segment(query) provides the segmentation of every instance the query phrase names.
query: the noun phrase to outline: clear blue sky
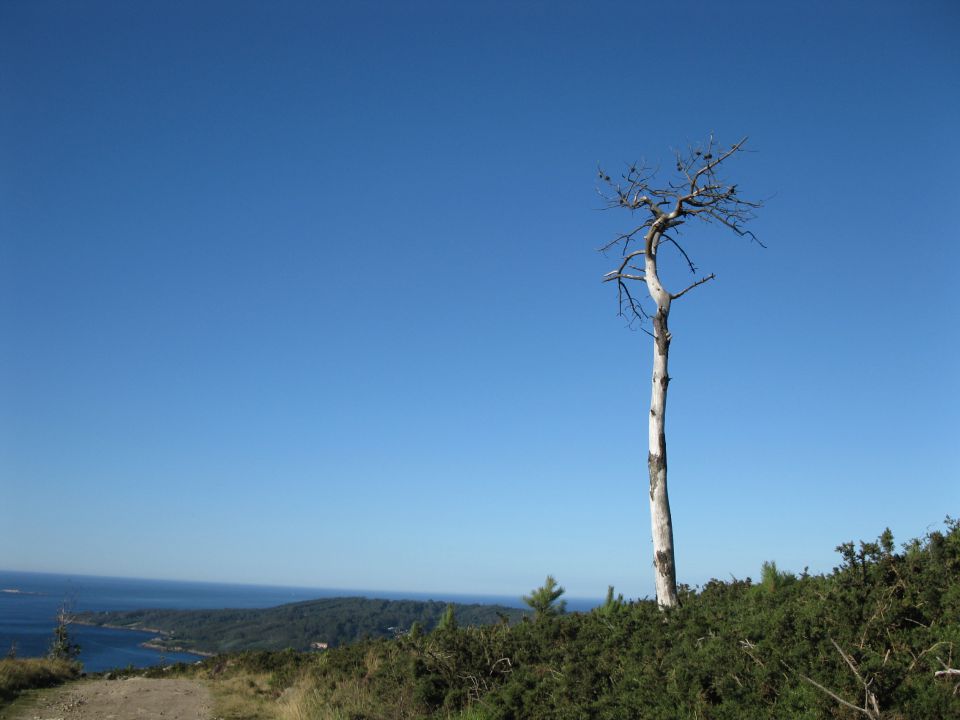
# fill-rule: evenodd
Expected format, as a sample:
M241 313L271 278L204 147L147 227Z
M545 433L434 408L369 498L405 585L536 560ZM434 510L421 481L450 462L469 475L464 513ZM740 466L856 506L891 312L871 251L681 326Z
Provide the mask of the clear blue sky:
M689 227L685 246L716 280L675 304L668 423L670 483L681 582L756 575L764 559L793 570L829 571L841 541L875 538L887 525L905 541L960 513L960 422L957 169L960 162L960 6L956 2L652 3L506 3L8 2L0 8L0 568L368 589L520 594L554 573L573 596L601 596L610 583L631 597L653 594L645 468L650 339L617 318L614 289L599 280L612 265L595 251L631 218L599 209L595 171L643 158L670 168L671 150L714 134L727 144L749 134L749 148L727 170L745 195L767 200L753 228L768 249L708 227ZM670 281L687 284L681 267L674 265Z

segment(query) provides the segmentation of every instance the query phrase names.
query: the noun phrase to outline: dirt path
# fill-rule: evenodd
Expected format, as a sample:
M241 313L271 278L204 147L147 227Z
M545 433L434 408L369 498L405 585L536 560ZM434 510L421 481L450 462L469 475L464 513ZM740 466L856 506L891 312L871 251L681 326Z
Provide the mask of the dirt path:
M192 680L131 678L123 680L97 680L72 683L64 687L45 692L30 707L9 716L9 720L146 720L156 718L164 720L211 720L213 704L209 690L200 683Z

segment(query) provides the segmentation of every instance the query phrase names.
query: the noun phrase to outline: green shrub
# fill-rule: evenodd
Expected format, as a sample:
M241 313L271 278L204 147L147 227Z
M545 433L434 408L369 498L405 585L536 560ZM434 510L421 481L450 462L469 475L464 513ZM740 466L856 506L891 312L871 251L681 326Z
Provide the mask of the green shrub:
M888 530L876 542L840 545L841 564L826 576L780 572L774 563L764 564L760 583L713 580L698 590L680 588L680 607L662 613L654 601L625 602L609 591L607 603L592 612L563 615L539 614L550 621L470 627L444 623L432 632L347 646L324 653L307 680L310 697L359 709L366 718L412 717L505 719L624 718L799 719L865 717L838 702L829 692L861 708L869 691L886 719L937 720L960 716L960 696L953 683L933 677L943 662L956 666L960 648L960 524L948 519L946 530L906 544L898 554Z

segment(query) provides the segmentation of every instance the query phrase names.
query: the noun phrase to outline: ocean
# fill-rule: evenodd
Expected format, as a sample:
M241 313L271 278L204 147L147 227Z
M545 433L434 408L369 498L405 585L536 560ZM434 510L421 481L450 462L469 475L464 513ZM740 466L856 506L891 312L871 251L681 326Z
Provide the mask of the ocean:
M517 607L525 607L519 597L448 594L408 593L171 581L0 571L0 658L13 646L18 657L41 657L48 651L58 609L65 601L73 611L157 609L265 608L288 603L329 597L360 596L390 599L436 600L467 603L495 603ZM95 672L124 667L146 667L164 663L197 661L200 657L189 653L160 652L139 646L154 636L150 633L75 625L70 628L71 638L81 646L80 659L86 671ZM598 605L599 601L570 599L569 610L585 610Z

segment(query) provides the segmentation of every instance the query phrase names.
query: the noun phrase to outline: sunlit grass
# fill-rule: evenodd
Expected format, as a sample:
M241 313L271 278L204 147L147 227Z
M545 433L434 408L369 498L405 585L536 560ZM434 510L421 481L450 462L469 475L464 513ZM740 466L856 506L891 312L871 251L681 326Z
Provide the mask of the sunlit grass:
M213 679L207 682L213 696L215 717L225 720L270 720L278 717L278 705L275 695L269 688L269 675L260 675L241 673L229 677Z
M38 688L52 687L79 676L81 669L79 664L64 660L38 659L7 659L0 660L0 702L10 701L23 691Z
M309 682L302 682L290 689L281 699L279 707L281 720L345 720L358 717L373 717L380 708L363 681L358 679L336 681L334 686L323 691L317 686Z

